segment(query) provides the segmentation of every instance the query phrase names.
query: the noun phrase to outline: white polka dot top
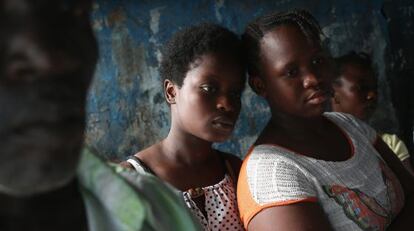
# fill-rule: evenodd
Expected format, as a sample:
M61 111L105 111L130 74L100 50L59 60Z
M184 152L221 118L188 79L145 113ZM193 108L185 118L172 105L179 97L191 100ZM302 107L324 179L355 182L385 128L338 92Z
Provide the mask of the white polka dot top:
M187 205L200 222L206 231L233 231L244 230L239 214L236 196L235 185L231 177L227 174L225 174L224 178L216 184L200 188L204 191L205 201L205 209L207 217L203 214L191 197L189 191L183 192L184 199ZM135 169L137 172L153 174L151 170L146 167L139 159L133 156L132 158L127 160Z
M232 179L226 174L224 178L217 184L201 188L204 190L205 202L205 208L207 216L206 218L192 199L188 192L183 192L184 199L187 205L200 221L204 228L204 230L218 231L219 230L244 230L239 214L237 205L235 188Z

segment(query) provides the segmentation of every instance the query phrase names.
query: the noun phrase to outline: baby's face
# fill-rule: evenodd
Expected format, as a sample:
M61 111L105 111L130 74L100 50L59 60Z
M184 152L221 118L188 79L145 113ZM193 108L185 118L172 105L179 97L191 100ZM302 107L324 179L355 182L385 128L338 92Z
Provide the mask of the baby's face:
M80 1L42 0L38 1L26 0L2 0L0 4L0 93L0 190L17 195L25 195L48 190L63 184L72 178L76 170L79 154L83 140L83 132L85 125L85 100L88 87L92 78L97 57L97 45L90 26L89 15L90 1Z
M373 71L369 68L363 68L360 66L352 64L345 64L339 77L339 84L334 84L335 98L336 103L333 105L333 109L336 111L352 114L360 119L365 120L369 118L375 110L377 102L377 82Z

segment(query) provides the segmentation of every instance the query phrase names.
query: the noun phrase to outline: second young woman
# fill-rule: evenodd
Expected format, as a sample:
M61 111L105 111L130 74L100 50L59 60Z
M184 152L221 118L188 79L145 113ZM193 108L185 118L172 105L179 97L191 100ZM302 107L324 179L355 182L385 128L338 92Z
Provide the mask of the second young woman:
M259 18L248 26L243 37L248 52L249 82L256 93L265 98L269 105L272 115L270 120L259 136L243 163L238 184L239 208L245 227L251 230L292 230L383 230L387 229L408 230L411 222L414 209L414 191L413 178L404 168L401 163L371 127L350 115L338 113L323 113L328 100L331 76L330 59L325 53L320 38L321 30L315 19L307 11L292 11L280 13L273 13Z
M161 64L161 75L163 79L164 94L171 111L171 128L166 138L131 157L124 165L129 165L137 170L152 173L181 191L187 204L206 230L243 230L238 213L235 190L235 186L241 161L233 155L221 152L212 147L213 142L222 142L229 138L235 126L241 107L241 96L245 83L245 73L244 62L240 53L241 49L241 42L235 34L227 29L213 24L203 24L178 31L165 46L163 60Z

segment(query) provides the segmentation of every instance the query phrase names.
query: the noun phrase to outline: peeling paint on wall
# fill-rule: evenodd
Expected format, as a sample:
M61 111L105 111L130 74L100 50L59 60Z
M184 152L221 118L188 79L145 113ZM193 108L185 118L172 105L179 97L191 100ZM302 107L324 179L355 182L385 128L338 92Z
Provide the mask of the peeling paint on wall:
M215 7L215 14L218 21L218 22L222 22L222 16L220 11L224 4L224 0L216 0Z
M312 1L296 0L252 1L221 0L211 1L202 0L190 1L178 0L173 2L169 1L132 1L98 0L94 7L93 24L100 46L100 58L94 82L90 90L88 109L87 143L101 151L102 155L112 159L121 159L138 151L152 144L166 135L169 128L169 109L164 100L161 83L159 79L158 66L161 59L160 47L174 32L184 27L206 21L219 23L238 33L242 32L247 23L262 14L275 10L284 10L296 8L305 8L312 12L322 25L324 33L330 38L326 42L333 55L341 55L353 49L358 51L362 50L372 54L378 69L380 81L380 106L372 123L393 131L398 131L398 124L390 98L389 79L386 74L386 51L389 41L386 21L381 13L383 0L358 1L340 0ZM216 145L222 150L233 153L242 157L253 142L269 118L269 111L265 102L254 94L247 86L242 99L242 111L234 134L230 141ZM406 15L413 15L413 6L405 7L397 10Z

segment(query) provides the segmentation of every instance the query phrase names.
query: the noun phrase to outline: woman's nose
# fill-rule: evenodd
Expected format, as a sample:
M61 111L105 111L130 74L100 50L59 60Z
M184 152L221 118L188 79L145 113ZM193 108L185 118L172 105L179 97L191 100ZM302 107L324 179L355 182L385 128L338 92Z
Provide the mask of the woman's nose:
M303 82L303 87L306 88L314 87L318 85L319 85L320 80L318 76L314 72L310 71L309 72L308 71L304 77Z
M236 108L235 107L233 100L232 101L231 97L224 95L220 96L219 96L217 100L217 109L218 109L222 111L232 111Z

